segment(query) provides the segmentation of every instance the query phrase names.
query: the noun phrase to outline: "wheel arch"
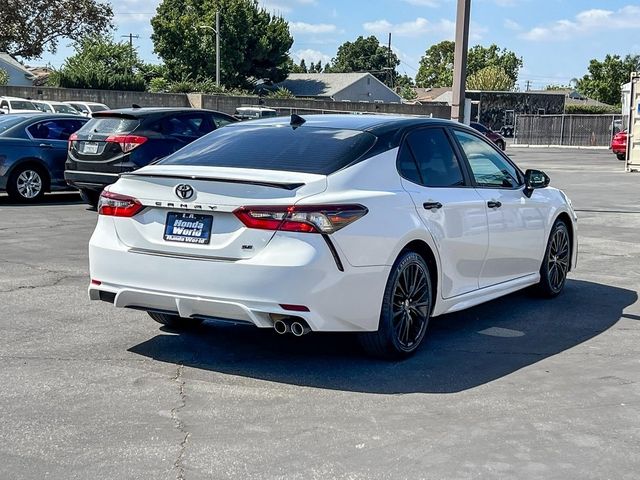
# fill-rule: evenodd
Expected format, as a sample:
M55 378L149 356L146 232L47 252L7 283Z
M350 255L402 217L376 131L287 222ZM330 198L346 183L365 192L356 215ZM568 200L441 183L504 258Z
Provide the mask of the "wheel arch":
M6 177L10 179L13 174L18 168L26 166L32 166L37 167L42 172L44 176L43 181L44 181L43 192L50 192L51 184L51 174L45 162L39 158L35 157L25 157L13 163L7 172Z
M415 239L406 244L402 249L398 255L398 258L403 252L412 251L419 254L425 261L429 269L429 275L432 285L433 299L431 307L431 311L432 313L439 297L439 280L438 282L439 272L438 263L434 251L428 243L421 239Z
M570 244L573 250L574 244L575 246L574 240L575 236L574 226L570 216L566 211L561 211L556 217L552 225L556 223L559 220L563 221L567 228L569 235ZM569 265L569 271L571 271L572 263L570 260ZM573 256L573 251L572 254Z

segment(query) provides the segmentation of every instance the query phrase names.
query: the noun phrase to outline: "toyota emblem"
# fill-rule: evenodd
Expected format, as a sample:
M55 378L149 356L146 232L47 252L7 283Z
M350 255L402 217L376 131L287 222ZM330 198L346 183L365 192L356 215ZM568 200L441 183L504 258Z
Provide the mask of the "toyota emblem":
M192 198L195 192L193 188L190 185L186 184L180 184L175 187L175 192L178 197L184 200L188 200L188 199Z

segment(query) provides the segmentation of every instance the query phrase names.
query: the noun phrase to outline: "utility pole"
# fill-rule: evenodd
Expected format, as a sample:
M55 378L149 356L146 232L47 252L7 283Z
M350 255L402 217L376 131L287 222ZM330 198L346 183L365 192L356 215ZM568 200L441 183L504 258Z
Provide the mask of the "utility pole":
M388 44L387 65L388 70L387 73L387 83L390 88L393 88L393 76L391 66L391 42L392 34L393 33L389 32L388 39Z
M457 7L454 62L454 70L451 113L451 119L462 123L464 121L465 99L465 92L468 44L471 0L458 0Z
M216 86L219 87L220 85L220 24L219 11L216 11L216 25L215 29L216 37Z
M220 20L219 11L216 11L216 15L215 20L216 25L215 28L208 25L199 25L198 28L209 29L215 33L216 39L216 86L220 87Z
M122 35L120 36L125 38L129 37L130 57L130 74L133 74L133 39L139 39L139 35L130 33L130 34L126 35Z
M526 84L525 89L525 91L528 92L530 91L531 83L531 81L529 80L527 80L525 86Z

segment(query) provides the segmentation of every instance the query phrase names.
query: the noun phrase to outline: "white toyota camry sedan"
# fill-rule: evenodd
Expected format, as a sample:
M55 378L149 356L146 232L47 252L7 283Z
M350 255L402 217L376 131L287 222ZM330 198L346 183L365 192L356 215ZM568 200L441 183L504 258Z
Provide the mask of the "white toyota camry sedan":
M559 295L577 258L576 216L565 193L549 186L549 178L540 170L521 171L505 154L470 127L444 120L388 116L317 115L304 117L294 116L227 125L154 164L121 176L100 198L98 223L90 242L90 298L148 312L154 320L178 329L210 319L243 322L297 336L320 331L359 332L362 345L370 354L397 359L414 353L424 338L430 317L467 308L533 285L546 297Z

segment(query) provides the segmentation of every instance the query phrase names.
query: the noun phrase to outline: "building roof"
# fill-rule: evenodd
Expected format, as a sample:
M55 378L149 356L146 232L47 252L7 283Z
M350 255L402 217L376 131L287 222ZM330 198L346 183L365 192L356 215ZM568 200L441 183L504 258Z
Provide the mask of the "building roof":
M31 72L23 65L6 52L0 52L0 65L3 63L10 65L15 68L23 72L25 76L29 79L35 78L34 74Z
M415 89L417 97L413 101L424 102L430 102L434 101L443 94L452 90L452 87L440 87L424 88L416 87Z
M285 88L292 92L296 97L324 97L331 98L341 91L363 78L369 76L375 79L375 77L369 73L365 72L359 73L319 73L297 74L289 74L286 80L278 84L279 87Z

